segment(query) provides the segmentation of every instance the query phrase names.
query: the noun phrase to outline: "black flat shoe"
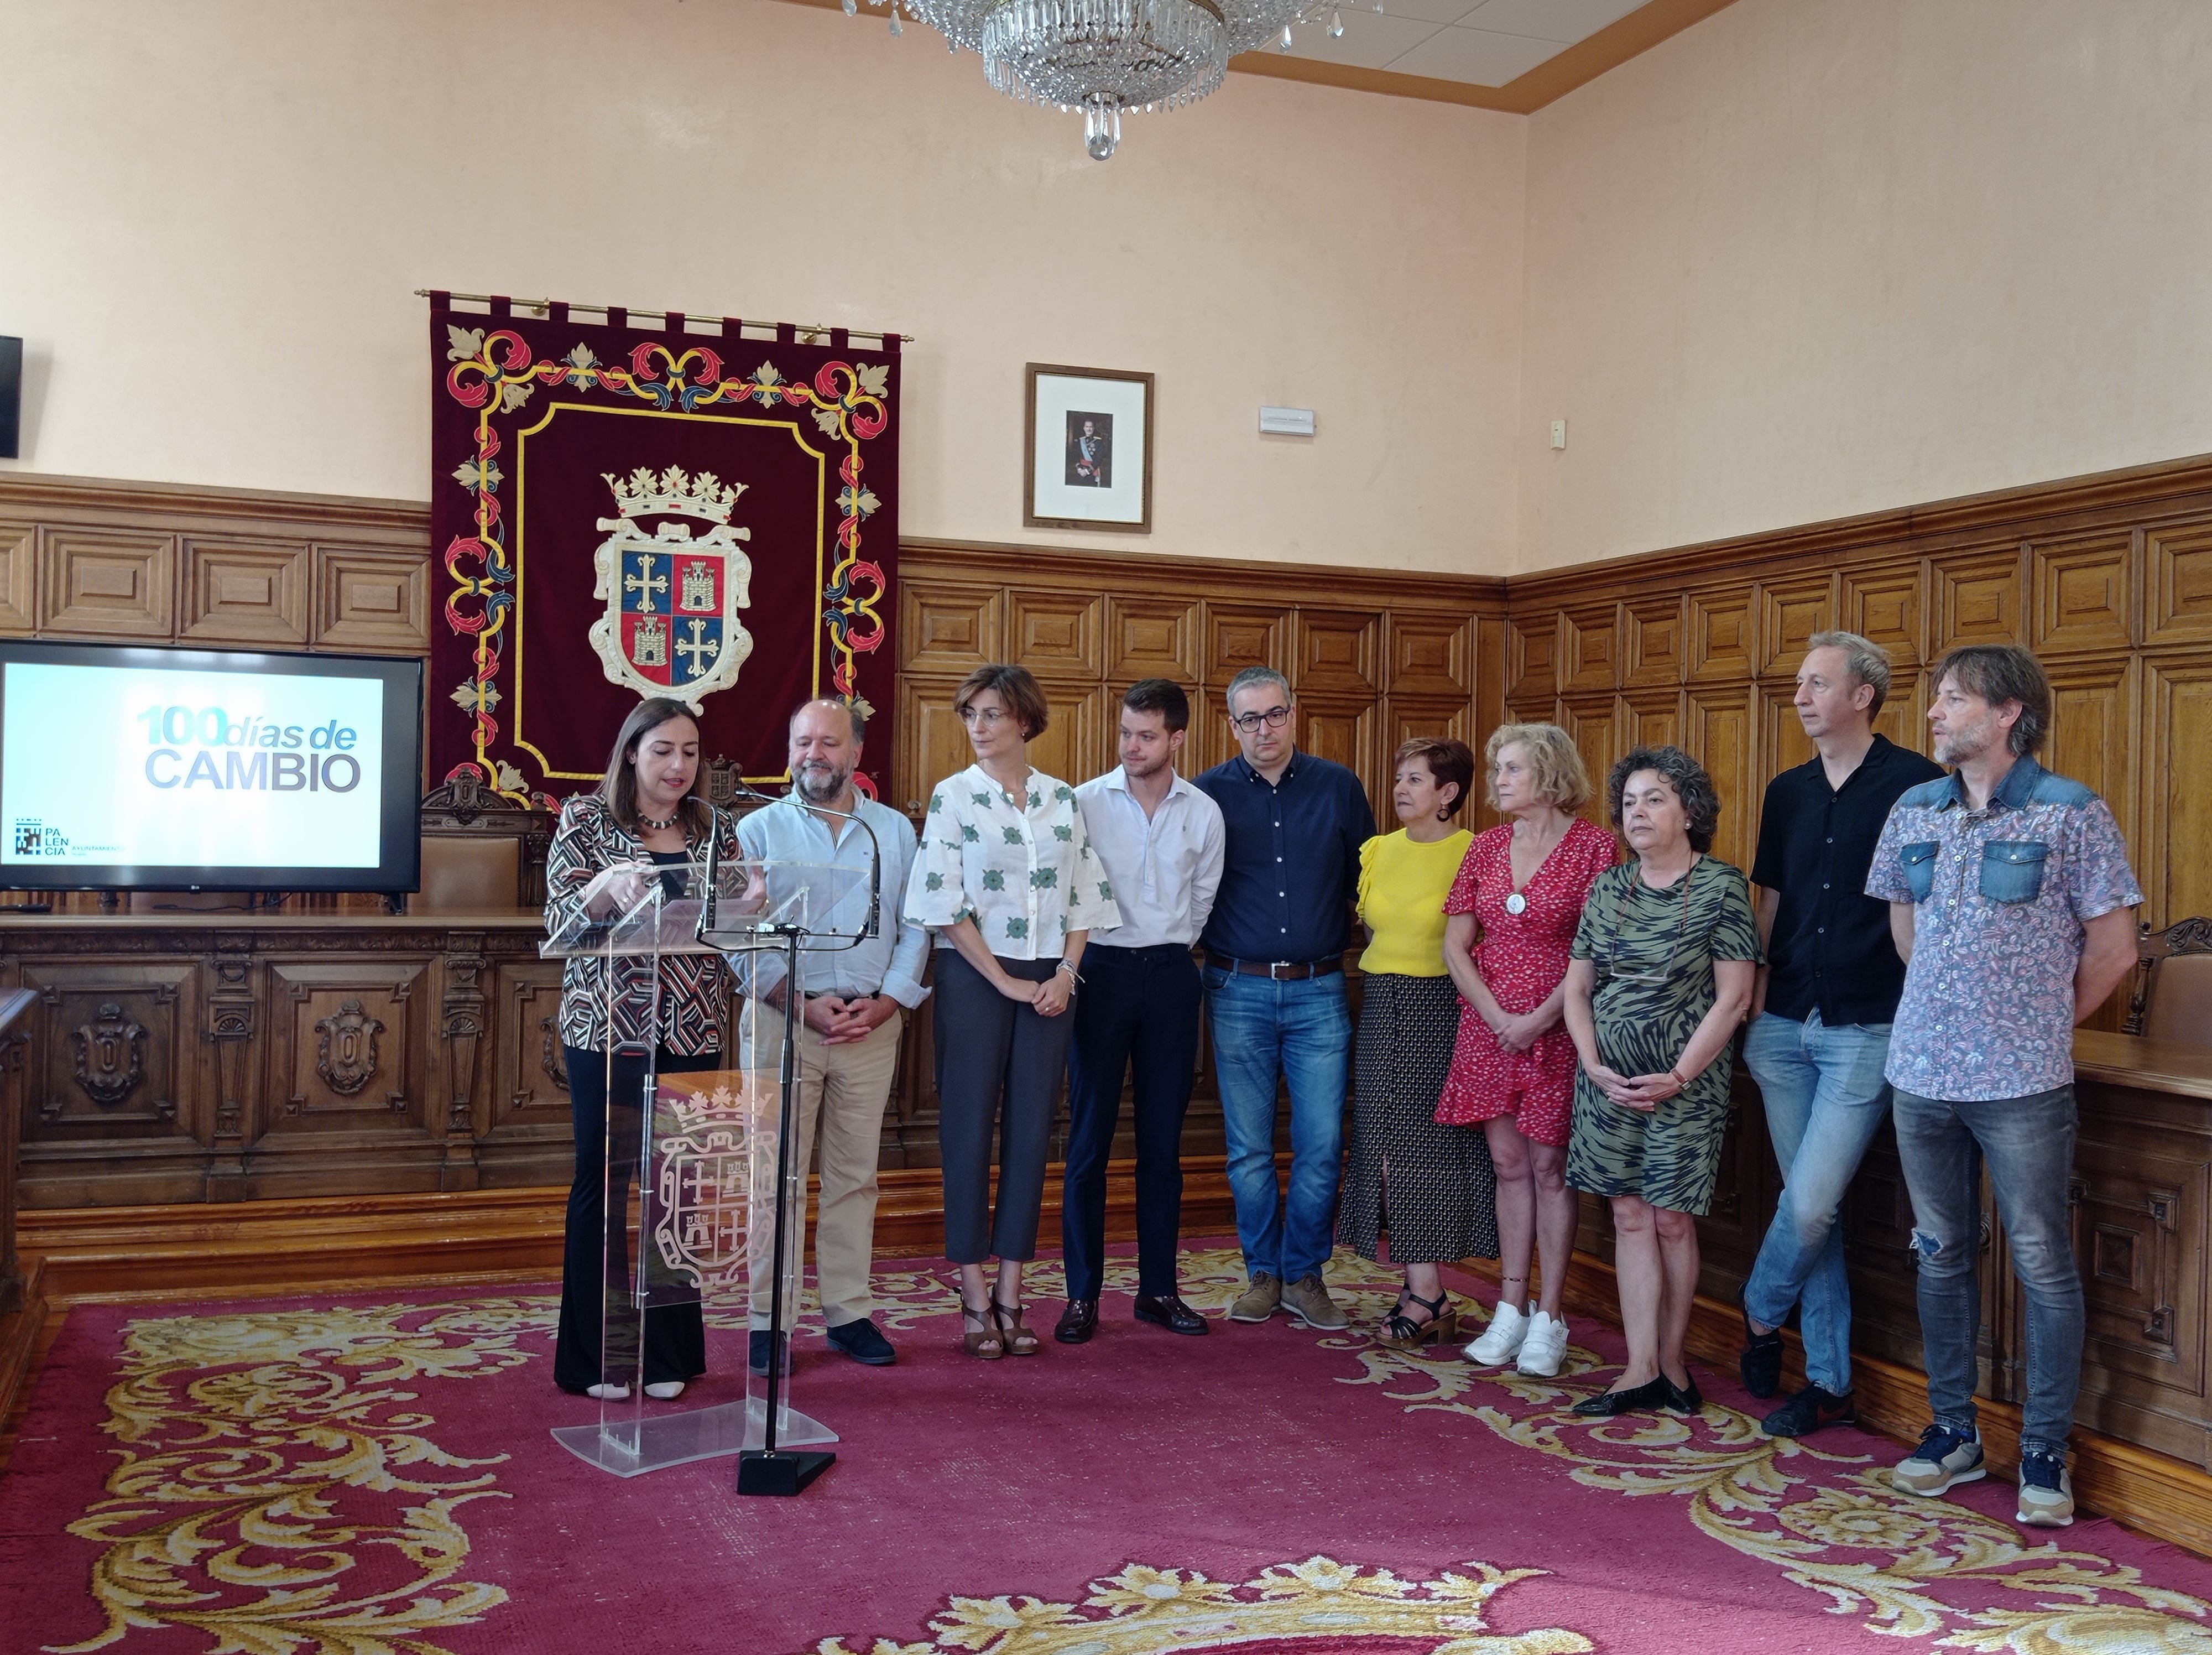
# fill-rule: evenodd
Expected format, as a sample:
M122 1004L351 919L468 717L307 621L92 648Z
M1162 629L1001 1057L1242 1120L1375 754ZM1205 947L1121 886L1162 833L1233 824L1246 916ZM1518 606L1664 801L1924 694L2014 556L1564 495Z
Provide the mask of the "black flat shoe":
M1753 1333L1744 1289L1739 1288L1738 1299L1746 1342L1740 1358L1740 1373L1746 1389L1753 1397L1766 1398L1775 1396L1780 1389L1784 1350L1780 1329L1775 1328L1764 1334Z
M1095 1332L1097 1318L1097 1304L1096 1299L1069 1299L1056 1324L1054 1334L1054 1341L1066 1344L1079 1344L1088 1342Z
M1206 1335L1210 1331L1207 1322L1176 1295L1156 1297L1139 1295L1135 1298L1133 1313L1136 1319L1160 1325L1176 1334L1193 1336Z
M829 1327L825 1335L830 1346L857 1362L874 1367L896 1364L896 1350L871 1319L864 1318Z
M1656 1412L1668 1403L1671 1386L1662 1375L1631 1390L1603 1392L1583 1399L1574 1405L1571 1412L1583 1417L1611 1417L1631 1412Z
M1705 1402L1693 1375L1688 1375L1686 1386L1678 1387L1662 1372L1661 1382L1664 1387L1664 1402L1668 1410L1684 1415L1694 1415L1701 1410Z

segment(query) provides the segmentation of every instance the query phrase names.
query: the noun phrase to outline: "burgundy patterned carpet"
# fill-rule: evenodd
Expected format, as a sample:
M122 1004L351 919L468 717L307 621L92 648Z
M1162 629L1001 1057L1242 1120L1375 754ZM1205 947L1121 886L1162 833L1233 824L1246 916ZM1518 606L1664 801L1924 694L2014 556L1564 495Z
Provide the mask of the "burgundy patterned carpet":
M0 1482L0 1647L175 1655L370 1655L627 1649L745 1655L1511 1655L1962 1650L2009 1655L2212 1655L2212 1564L2096 1521L2052 1535L2012 1525L2010 1485L1991 1481L1929 1503L1888 1489L1894 1444L1846 1430L1796 1445L1764 1439L1731 1383L1701 1373L1711 1401L1701 1417L1588 1424L1564 1411L1620 1358L1613 1330L1577 1323L1573 1371L1559 1381L1521 1380L1273 1323L1183 1340L1128 1319L1133 1271L1118 1263L1095 1342L985 1365L959 1353L952 1293L929 1269L885 1265L878 1279L900 1364L865 1371L804 1335L794 1401L840 1431L839 1464L799 1500L738 1499L729 1459L618 1481L560 1450L547 1428L597 1416L550 1384L550 1295L457 1292L73 1312L38 1382L13 1466ZM1234 1249L1202 1245L1185 1260L1189 1299L1218 1311L1242 1284ZM710 1312L710 1351L720 1369L684 1406L736 1396L742 1317ZM1340 1256L1334 1283L1363 1327L1388 1307L1386 1276ZM1058 1273L1038 1270L1033 1320L1050 1329Z

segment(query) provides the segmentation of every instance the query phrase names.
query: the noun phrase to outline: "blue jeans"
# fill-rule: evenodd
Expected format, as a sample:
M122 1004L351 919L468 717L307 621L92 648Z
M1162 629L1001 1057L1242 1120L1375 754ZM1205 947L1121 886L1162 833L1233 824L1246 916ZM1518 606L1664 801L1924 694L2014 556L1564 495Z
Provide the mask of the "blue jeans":
M1917 1260L1917 1298L1931 1409L1936 1423L1963 1433L1975 1428L1980 1225L1979 1171L1986 1161L1996 1208L2026 1299L2027 1396L2023 1411L2021 1451L2063 1456L2070 1432L2084 1338L2083 1298L2073 1248L2069 1186L2078 1122L2073 1088L2069 1086L2021 1098L1974 1101L1936 1101L1899 1090L1893 1097L1898 1147L1914 1211L1913 1249Z
M1844 1193L1880 1124L1890 1113L1890 1092L1883 1074L1891 1034L1890 1025L1824 1025L1816 1009L1802 1024L1769 1013L1754 1020L1744 1044L1744 1061L1762 1092L1770 1135L1785 1184L1744 1292L1747 1310L1759 1322L1778 1327L1794 1303L1799 1305L1808 1380L1839 1396L1850 1391L1850 1301L1839 1217Z
M1341 972L1292 982L1234 973L1209 965L1203 975L1224 1122L1230 1179L1248 1275L1267 1274L1288 1283L1320 1272L1333 1250L1335 1208L1340 1178L1352 1025ZM1278 1077L1288 1079L1292 1157L1286 1198L1280 1200L1273 1153Z

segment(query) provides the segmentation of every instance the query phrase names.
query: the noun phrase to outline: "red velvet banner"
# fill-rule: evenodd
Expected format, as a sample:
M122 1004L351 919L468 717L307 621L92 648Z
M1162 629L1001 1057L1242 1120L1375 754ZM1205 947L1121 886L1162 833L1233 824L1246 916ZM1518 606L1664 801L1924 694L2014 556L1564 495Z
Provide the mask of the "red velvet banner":
M447 780L466 770L517 800L560 798L596 784L621 721L641 695L672 695L699 706L704 757L732 760L750 782L787 781L786 718L806 697L843 693L887 713L893 703L898 340L864 349L836 330L804 344L788 325L754 339L725 319L720 334L688 331L681 316L641 330L616 310L601 324L572 323L562 304L538 319L495 300L489 313L459 311L433 295L433 543L440 617L432 624L429 774ZM864 782L882 784L890 743L870 742Z

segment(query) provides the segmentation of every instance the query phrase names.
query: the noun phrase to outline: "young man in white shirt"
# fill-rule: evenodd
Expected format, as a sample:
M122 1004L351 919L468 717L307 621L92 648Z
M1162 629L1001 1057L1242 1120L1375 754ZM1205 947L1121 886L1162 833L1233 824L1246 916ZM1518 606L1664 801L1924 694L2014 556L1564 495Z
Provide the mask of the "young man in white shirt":
M1133 1064L1139 1279L1134 1316L1182 1335L1205 1335L1208 1324L1180 1299L1176 1273L1182 1184L1179 1143L1194 1078L1200 1018L1201 981L1191 952L1212 907L1222 870L1224 834L1219 806L1176 772L1190 717L1187 694L1171 681L1152 678L1132 685L1121 704L1120 767L1078 788L1076 795L1093 850L1103 864L1120 910L1120 926L1094 934L1084 962L1085 983L1075 1001L1062 1229L1068 1301L1054 1334L1060 1343L1084 1343L1094 1334L1103 1281L1106 1166L1119 1121L1123 1082Z

